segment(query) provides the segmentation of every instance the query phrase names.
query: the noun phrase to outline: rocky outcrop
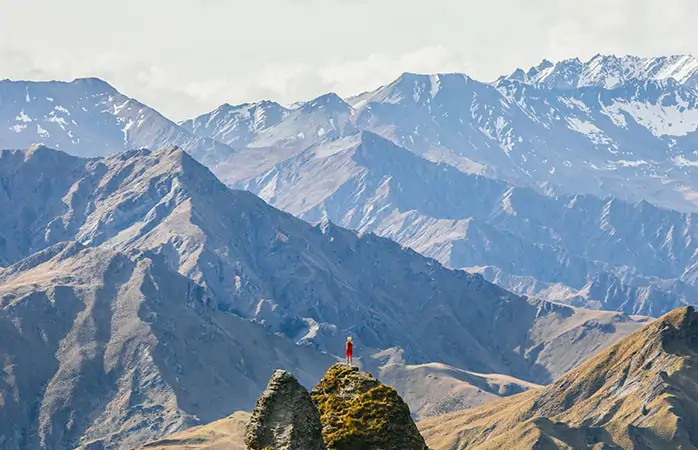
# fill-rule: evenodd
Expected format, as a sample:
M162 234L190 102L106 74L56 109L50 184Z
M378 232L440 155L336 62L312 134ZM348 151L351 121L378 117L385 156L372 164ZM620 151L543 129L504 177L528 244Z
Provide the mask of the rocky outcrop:
M392 387L382 384L369 373L361 372L356 368L336 364L330 368L319 384L312 390L311 395L319 411L323 427L323 437L328 449L346 450L353 449L394 450L427 450L427 446L411 417L409 407Z
M308 392L296 379L291 373L281 370L276 370L271 378L267 388L257 401L257 405L246 430L245 443L250 450L264 450L270 448L276 450L325 450L322 437L322 426L319 415Z
M225 419L178 434L148 445L146 448L185 450L196 448L218 448L235 449L244 443L247 450L429 450L411 417L409 407L392 387L383 384L370 374L341 364L334 364L327 372L321 381L309 394L291 373L281 370L275 371L266 389L260 397L243 435L241 428L235 426L242 416L238 413Z

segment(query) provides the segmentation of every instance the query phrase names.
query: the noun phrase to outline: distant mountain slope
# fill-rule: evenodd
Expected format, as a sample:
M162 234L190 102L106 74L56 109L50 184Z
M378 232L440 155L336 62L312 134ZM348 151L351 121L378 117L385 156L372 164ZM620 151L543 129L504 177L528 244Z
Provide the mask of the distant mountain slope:
M342 349L347 334L353 335L365 355L388 348L401 347L407 364L439 362L480 373L500 373L543 384L636 327L638 322L622 314L589 312L521 298L484 281L480 276L446 269L435 261L374 235L351 232L326 222L315 227L271 207L248 192L229 190L212 173L179 149L131 152L102 159L83 160L44 148L24 152L4 152L0 160L0 173L9 175L0 195L11 214L0 217L0 229L6 237L0 255L5 266L55 243L73 238L88 246L100 246L124 252L149 251L162 255L170 268L205 287L204 302L211 307L232 312L264 324L271 331L280 332L298 343L310 343L322 350ZM8 207L21 198L22 209Z
M244 146L257 148L272 147L284 147L303 148L325 137L337 137L354 131L354 127L349 123L353 110L350 105L334 93L329 93L290 109L284 108L274 102L264 101L257 103L234 106L224 105L212 112L181 123L182 127L197 135L204 135L215 139L220 142L238 147Z
M507 80L493 87L459 75L405 75L367 98L355 118L361 128L371 130L431 159L447 162L464 170L543 190L552 189L560 193L587 193L606 196L610 194L636 201L643 199L656 203L685 210L696 210L689 193L696 189L692 179L695 174L690 162L695 160L697 97L694 90L674 82L631 81L612 90L591 86L572 91L557 91Z
M365 132L360 135L324 141L276 165L258 177L238 182L235 186L252 191L276 206L312 222L330 220L344 226L385 236L452 267L479 271L487 278L512 290L582 306L658 316L683 304L695 301L694 270L698 249L695 216L658 208L646 202L632 204L616 199L600 199L590 196L545 196L527 188L515 188L502 182L463 173L448 165L430 162L372 133Z
M245 104L234 106L225 104L210 113L202 115L196 118L181 122L180 126L190 132L199 136L204 136L227 144L239 146L247 146L252 142L256 134L278 124L292 112L277 103L269 101L263 101L255 104Z
M479 449L588 448L661 449L672 448L695 449L698 443L693 431L698 420L698 400L696 362L698 355L698 316L692 307L686 307L675 311L654 322L578 367L548 387L531 391L481 407L422 422L420 428L432 449Z
M225 104L210 113L175 124L148 107L117 92L114 88L97 79L79 79L71 83L0 81L0 142L2 148L24 148L39 143L84 156L101 156L117 151L146 147L151 149L173 144L182 147L210 167L222 179L234 182L257 168L262 170L328 137L350 136L361 130L372 131L431 160L446 162L468 173L477 173L547 193L609 195L632 201L644 200L681 211L698 211L698 185L695 181L698 164L698 96L696 89L698 62L690 55L647 58L597 55L586 63L575 59L553 63L546 61L526 72L519 70L492 83L479 82L461 74L406 74L378 89L344 100L332 93L286 108L269 101L232 106ZM240 149L260 149L239 154Z
M198 137L168 119L153 109L120 93L106 82L95 78L77 79L69 83L56 81L36 82L0 80L0 149L23 149L37 144L41 144L81 156L104 156L122 151L143 148L157 149L169 145L176 145L185 149L198 159L211 165L234 152L231 148L212 139Z
M250 408L274 369L282 367L294 370L303 382L312 387L333 359L269 333L260 325L204 307L205 290L169 269L161 255L134 253L128 256L102 248L85 248L75 243L63 243L49 248L0 271L0 358L4 374L0 381L0 447L9 450L40 448L64 449L90 444L86 448L133 448L157 437L225 416L232 409Z

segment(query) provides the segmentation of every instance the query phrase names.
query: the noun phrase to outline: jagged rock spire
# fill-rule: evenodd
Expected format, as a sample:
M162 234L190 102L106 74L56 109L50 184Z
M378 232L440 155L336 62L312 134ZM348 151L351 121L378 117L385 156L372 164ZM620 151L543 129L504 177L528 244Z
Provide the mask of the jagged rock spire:
M296 379L291 373L281 370L276 370L270 380L267 388L258 400L257 404L246 430L245 445L251 450L322 450L326 449L322 439L322 427L318 411L315 407L308 392Z

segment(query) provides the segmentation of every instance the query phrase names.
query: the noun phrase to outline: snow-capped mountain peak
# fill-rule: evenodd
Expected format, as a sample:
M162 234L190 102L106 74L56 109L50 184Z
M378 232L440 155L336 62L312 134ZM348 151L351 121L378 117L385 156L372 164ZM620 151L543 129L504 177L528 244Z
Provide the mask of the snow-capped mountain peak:
M188 132L153 109L136 100L123 95L107 82L97 78L80 78L69 82L57 81L41 82L0 80L0 138L4 148L24 148L37 144L44 144L52 148L63 149L77 155L100 156L135 148L155 148L175 143L194 155L211 162L213 158L231 153L231 149L213 140L196 136Z
M109 91L114 92L118 91L111 84L104 80L96 77L85 77L74 79L70 84L85 86L104 91Z
M265 130L279 123L289 114L290 110L273 101L266 100L254 103L245 103L237 105L223 104L211 112L179 123L186 130L200 136L205 136L227 144L238 146L247 145L254 134Z
M627 82L636 80L643 81L661 81L672 79L682 84L692 87L698 86L698 60L690 55L677 55L650 58L634 56L619 56L597 54L584 63L578 58L568 59L554 63L544 59L538 66L532 67L526 72L519 68L510 75L499 80L507 79L548 88L565 89L574 89L582 87L596 86L608 89L614 89Z
M331 112L349 112L352 108L350 105L335 93L331 92L326 94L325 94L318 97L301 105L299 108L302 112L307 112L325 109Z
M460 87L471 80L465 74L457 73L419 74L406 72L393 82L372 92L359 95L349 100L356 110L368 104L379 102L395 104L404 102L421 105L429 104L445 89Z

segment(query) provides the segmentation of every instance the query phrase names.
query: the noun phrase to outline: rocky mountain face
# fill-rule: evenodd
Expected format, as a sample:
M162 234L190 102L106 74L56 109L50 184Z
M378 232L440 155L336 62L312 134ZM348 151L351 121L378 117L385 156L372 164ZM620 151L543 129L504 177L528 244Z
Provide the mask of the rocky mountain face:
M419 427L433 449L474 449L592 448L656 449L675 448L698 449L698 441L692 432L698 412L698 393L695 382L698 377L695 367L698 354L698 315L691 306L671 312L578 367L548 387L531 391L478 408L423 422Z
M338 364L331 367L310 394L300 385L290 373L282 371L275 372L267 389L259 399L244 433L245 449L258 450L272 448L276 450L336 450L347 449L404 450L428 450L425 442L410 415L409 408L393 388L380 382L370 374ZM222 421L185 432L147 445L143 448L183 450L191 445L199 445L201 449L218 445L222 448L233 448L243 440L243 434L240 430L219 441ZM233 422L242 417L237 413L226 421Z
M258 177L236 183L237 187L252 191L271 204L312 222L328 220L346 227L385 236L452 267L475 271L510 290L572 305L658 316L678 306L695 301L693 268L696 262L696 230L692 214L662 209L645 202L631 203L616 199L600 199L589 195L545 196L529 188L518 188L477 175L466 174L446 164L428 161L372 133L365 132L358 136L320 143L273 167Z
M132 448L158 437L225 416L233 409L248 409L276 367L295 370L306 385L314 385L334 359L270 333L258 324L204 306L205 289L170 269L162 256L147 252L124 254L102 247L85 247L76 243L61 243L34 254L0 271L0 358L2 370L0 380L0 445L3 449Z

